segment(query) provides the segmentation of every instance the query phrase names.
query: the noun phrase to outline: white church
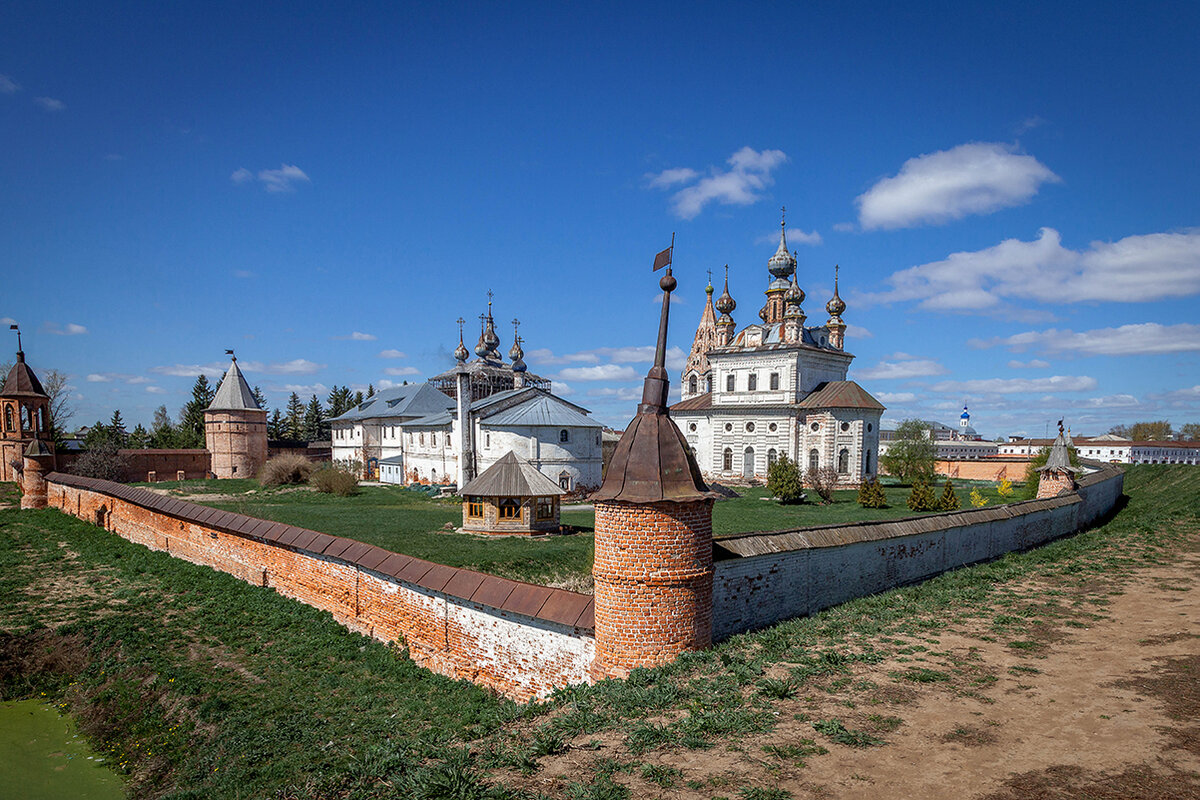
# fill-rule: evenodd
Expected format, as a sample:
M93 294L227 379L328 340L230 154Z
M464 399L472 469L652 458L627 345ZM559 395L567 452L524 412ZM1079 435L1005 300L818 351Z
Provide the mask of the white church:
M714 303L712 283L706 287L707 301L681 378L682 400L670 408L671 415L693 450L706 480L764 480L771 464L785 454L803 469L834 467L840 486L855 486L878 472L879 422L886 407L846 375L854 356L844 350L846 325L841 317L847 306L838 294L836 270L834 294L825 307L829 317L824 323L809 328L802 306L805 296L796 279L797 256L788 252L785 223L781 223L780 244L768 263L769 281L758 322L737 329L732 314L737 305L728 290L728 266L724 290Z
M460 332L455 367L425 382L383 390L332 421L332 457L335 461L362 463L363 476L393 483L454 484L461 487L511 451L521 457L569 494L584 494L600 486L602 465L602 427L585 409L551 393L551 380L529 373L523 359L522 341L515 328L509 363L504 363L489 301L487 315L481 315L481 334L475 349L477 358L471 361Z

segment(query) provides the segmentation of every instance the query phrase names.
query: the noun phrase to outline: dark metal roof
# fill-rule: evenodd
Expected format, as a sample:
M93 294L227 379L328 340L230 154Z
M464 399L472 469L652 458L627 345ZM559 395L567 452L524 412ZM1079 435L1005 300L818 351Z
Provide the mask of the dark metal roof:
M712 400L712 392L708 392L679 402L669 408L673 411L697 411L708 410L713 407Z
M882 411L887 409L854 381L832 381L819 384L814 391L797 404L800 408L816 409L825 408L862 408Z
M659 283L664 292L655 360L645 380L642 400L637 415L627 427L616 448L601 488L590 497L595 501L619 501L643 504L665 501L674 502L689 502L718 497L704 483L695 459L681 432L670 418L666 402L669 386L669 378L664 366L669 312L670 293L677 285L669 267Z
M460 493L464 495L495 497L523 497L561 495L567 493L549 478L544 475L526 460L510 451L464 486Z
M26 364L23 351L17 351L17 362L12 367L0 391L0 396L9 397L48 397L36 375Z

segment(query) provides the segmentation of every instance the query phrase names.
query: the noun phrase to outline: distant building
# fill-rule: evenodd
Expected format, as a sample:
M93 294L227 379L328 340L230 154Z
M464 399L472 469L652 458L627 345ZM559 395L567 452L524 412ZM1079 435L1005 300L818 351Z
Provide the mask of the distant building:
M770 466L783 454L796 461L802 469L833 467L841 485L856 485L878 471L879 421L885 407L846 375L854 356L843 349L846 325L842 318L846 305L838 293L836 269L834 295L825 306L830 318L825 323L809 327L801 304L806 296L795 278L797 259L787 251L786 230L781 226L780 244L768 263L769 278L765 304L759 312L760 321L738 330L731 315L737 304L729 294L727 274L724 291L714 302L712 283L705 289L708 296L682 376L682 400L669 410L689 445L704 476L709 479L764 479Z
M1200 465L1200 441L1134 441L1108 434L1092 437L1073 437L1073 446L1080 458L1116 463L1159 464L1183 464ZM1037 455L1042 449L1053 446L1055 439L1019 439L999 444L1000 455L1017 455L1031 457Z

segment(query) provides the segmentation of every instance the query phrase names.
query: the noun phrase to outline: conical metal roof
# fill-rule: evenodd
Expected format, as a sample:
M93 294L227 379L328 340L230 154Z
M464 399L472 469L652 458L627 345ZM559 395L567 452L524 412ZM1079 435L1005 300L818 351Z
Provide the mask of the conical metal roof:
M211 404L206 410L214 411L245 410L261 410L250 388L237 365L235 358L217 390Z
M1075 473L1081 472L1080 469L1071 465L1069 451L1071 443L1060 424L1058 436L1052 446L1045 465L1037 469L1038 472L1057 471L1065 471Z
M0 396L9 397L48 397L35 373L26 365L24 351L17 351L17 360L11 369L0 391Z

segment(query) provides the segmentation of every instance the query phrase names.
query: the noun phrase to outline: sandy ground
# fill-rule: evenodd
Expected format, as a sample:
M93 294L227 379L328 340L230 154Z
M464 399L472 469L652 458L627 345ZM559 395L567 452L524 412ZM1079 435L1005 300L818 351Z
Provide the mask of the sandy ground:
M1040 626L1029 649L1013 649L1011 636L998 635L982 621L956 633L937 636L925 659L902 659L855 667L852 680L877 683L876 693L848 704L844 695L813 693L774 704L780 720L774 731L708 750L669 750L622 758L682 770L670 788L658 787L634 772L617 776L638 797L926 798L930 800L974 798L1200 798L1200 553L1184 552L1172 564L1140 570L1120 586L1099 588L1107 604L1088 609L1100 612L1086 624ZM598 755L622 755L621 735L601 735L601 751L582 750L584 737L565 754L541 759L542 768L525 786L555 796L564 781L586 779ZM836 716L887 741L882 746L852 747L835 743L813 731L812 720ZM949 663L965 669L968 678L942 683L897 682L896 672L916 666L942 668ZM828 749L788 760L771 755L763 746L807 745ZM791 793L745 795L746 787ZM1024 585L1037 596L1038 584Z

